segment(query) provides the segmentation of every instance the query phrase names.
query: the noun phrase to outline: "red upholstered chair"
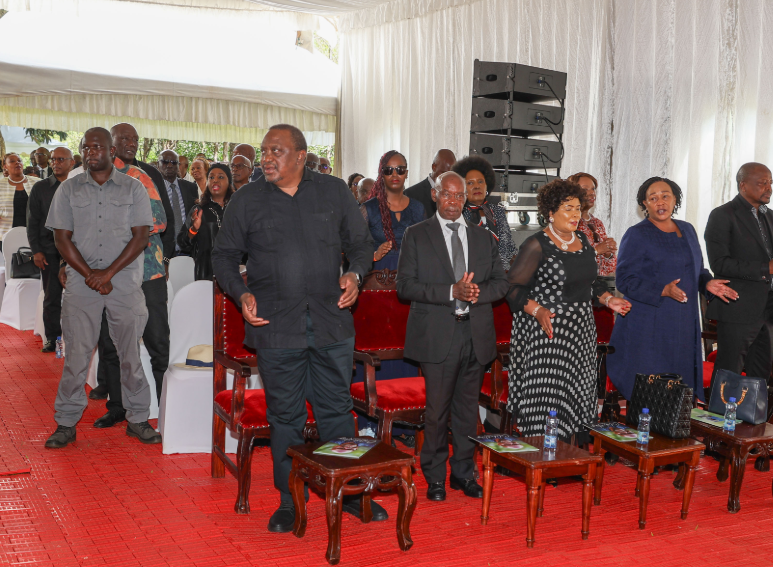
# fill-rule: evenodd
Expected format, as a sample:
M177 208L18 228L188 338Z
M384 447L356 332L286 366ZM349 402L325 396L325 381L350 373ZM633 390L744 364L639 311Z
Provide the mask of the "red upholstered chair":
M508 374L505 369L509 366L509 354L513 317L507 302L504 298L492 304L497 347L497 357L492 364L491 371L485 374L479 397L479 404L491 411L499 414L502 418L500 422L500 430L505 431L508 427L512 430L513 424L508 423L511 417L504 411L508 401ZM483 434L483 426L479 423L479 434Z
M606 307L600 306L593 306L593 310L597 333L597 394L599 399L603 399L601 421L619 421L621 414L620 401L622 397L608 377L606 363L607 355L614 353L614 347L609 345L614 324L614 312Z
M384 269L366 274L356 304L352 309L356 334L354 352L354 361L364 363L364 382L351 384L351 393L355 410L378 421L377 437L387 444L391 444L393 423L397 421L419 428L423 425L426 400L424 380L422 376L376 381L375 373L382 360L402 359L410 304L398 299L396 289L396 271ZM415 453L419 454L423 440L423 429L419 429L416 436Z
M254 438L270 438L270 433L266 413L265 391L261 389L246 389L246 382L257 363L255 351L244 346L245 332L243 315L237 303L220 288L217 281L213 281L214 293L214 375L213 434L211 464L211 474L213 478L224 478L226 466L238 480L238 494L234 510L241 514L249 513L249 493L251 477L251 461ZM238 434L238 444L235 464L225 453L225 428ZM316 428L311 407L307 402L308 419L303 433L306 439L316 439ZM233 389L226 389L227 368L234 371Z

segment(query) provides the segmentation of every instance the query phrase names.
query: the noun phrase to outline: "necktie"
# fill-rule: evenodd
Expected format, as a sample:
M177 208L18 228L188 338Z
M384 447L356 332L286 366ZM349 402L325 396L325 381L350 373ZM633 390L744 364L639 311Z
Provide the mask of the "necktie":
M447 227L453 231L451 238L452 258L451 258L456 281L461 280L466 270L466 265L464 259L464 255L462 243L458 233L460 227L460 223L456 222L454 223L448 223ZM465 310L467 307L467 303L457 299L456 304L457 310Z
M176 183L170 184L170 188L172 200L172 204L173 214L175 226L175 233L179 233L180 230L183 225L182 215L181 211L179 198L176 189Z

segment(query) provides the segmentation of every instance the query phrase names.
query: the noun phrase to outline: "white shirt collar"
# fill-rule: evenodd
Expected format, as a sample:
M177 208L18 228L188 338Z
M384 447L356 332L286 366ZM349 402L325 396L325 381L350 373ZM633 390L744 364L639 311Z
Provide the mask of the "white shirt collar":
M431 173L427 178L429 182L432 189L434 189L436 185L436 181L432 178Z
M165 182L167 187L175 186L177 182L177 179L176 179L172 182L167 181L169 180L164 179Z
M436 216L442 227L444 227L450 223L457 222L464 226L466 226L465 221L462 214L460 212L460 215L458 219L454 220L447 220L441 217L438 211L435 216Z

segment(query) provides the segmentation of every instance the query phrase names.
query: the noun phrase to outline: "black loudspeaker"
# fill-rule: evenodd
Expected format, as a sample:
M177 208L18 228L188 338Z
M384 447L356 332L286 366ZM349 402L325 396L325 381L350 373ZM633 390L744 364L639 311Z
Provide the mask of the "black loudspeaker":
M509 193L526 194L532 193L536 194L540 187L551 181L555 180L557 176L545 176L544 174L530 173L525 173L510 171L508 173L508 181L506 189L502 187L502 171L495 171L496 177L496 186L495 191L500 192L505 191Z
M485 96L491 98L509 99L509 93L513 92L513 100L528 102L536 102L566 98L567 73L512 63L492 62L475 60L473 74L473 97Z
M562 158L561 142L553 141L511 137L493 134L485 134L471 133L469 154L484 157L495 167L540 168L546 167L551 168L558 167Z
M524 137L538 135L563 134L563 113L561 107L541 105L536 103L520 102L511 102L504 100L485 98L472 98L471 132L507 134L509 128L512 135ZM552 124L548 124L547 120L551 120Z

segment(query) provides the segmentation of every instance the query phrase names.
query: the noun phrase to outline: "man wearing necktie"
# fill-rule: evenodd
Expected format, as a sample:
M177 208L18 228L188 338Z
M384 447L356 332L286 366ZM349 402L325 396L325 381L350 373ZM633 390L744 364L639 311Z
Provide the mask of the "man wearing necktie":
M185 226L187 215L195 203L198 193L196 184L187 181L178 177L179 173L179 156L174 150L164 150L159 157L159 167L164 180L167 195L171 204L175 233L179 233ZM175 256L181 255L180 248L175 239Z
M708 303L707 318L717 320L718 350L714 370L725 369L740 374L744 369L748 376L769 379L773 353L773 214L767 206L771 198L771 172L765 165L758 163L746 163L737 172L738 195L731 201L711 211L704 235L710 267L716 278L729 280L728 286L738 291L738 300L726 303L715 298Z
M427 499L438 501L445 500L446 462L449 454L447 428L450 414L453 435L453 456L450 460L451 470L450 486L470 497L482 498L482 489L474 478L474 442L468 437L476 435L479 394L486 365L496 358L496 341L491 303L504 297L508 287L495 239L486 229L467 223L461 214L466 195L464 178L448 171L438 177L432 196L437 206L436 215L406 230L398 261L397 290L399 298L412 301L407 324L404 357L420 362L426 385L425 440L421 455L421 467L428 484Z

